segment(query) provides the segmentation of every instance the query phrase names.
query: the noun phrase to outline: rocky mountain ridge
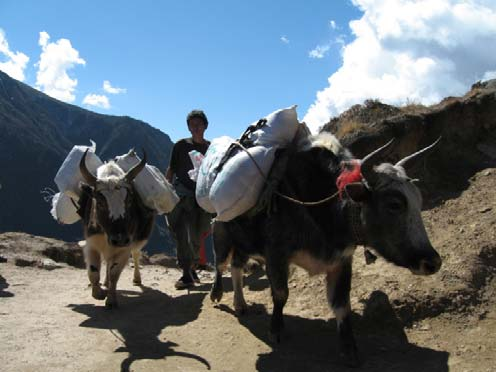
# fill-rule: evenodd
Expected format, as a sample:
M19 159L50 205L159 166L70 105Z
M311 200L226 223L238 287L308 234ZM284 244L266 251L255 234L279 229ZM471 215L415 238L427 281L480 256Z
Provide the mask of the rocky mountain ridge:
M149 163L164 171L168 165L170 153L173 144L169 136L146 123L126 116L101 115L79 107L58 101L0 72L0 227L0 232L17 231L75 241L82 238L82 230L79 223L72 225L59 225L50 215L50 195L57 191L53 179L58 169L69 152L74 145L90 145L90 139L97 143L97 153L103 161L125 153L132 147L140 153L142 149L146 150ZM152 239L155 250L170 242L162 217L157 220L157 228ZM161 239L159 232L165 234Z

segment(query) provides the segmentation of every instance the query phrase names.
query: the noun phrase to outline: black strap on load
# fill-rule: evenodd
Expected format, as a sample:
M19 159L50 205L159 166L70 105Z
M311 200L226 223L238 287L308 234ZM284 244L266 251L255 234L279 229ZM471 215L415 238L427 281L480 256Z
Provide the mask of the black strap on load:
M259 120L256 124L253 124L249 126L237 141L229 146L221 160L218 166L216 167L215 172L220 172L225 164L234 154L234 153L239 147L238 143L242 145L243 147L248 148L253 147L254 145L253 141L250 137L252 133L259 129L264 127L267 123L267 119L264 118Z
M277 194L277 190L280 183L287 168L289 159L296 150L296 146L292 145L284 149L277 150L276 154L276 158L266 179L264 187L262 190L257 202L255 206L250 209L247 213L248 216L254 216L261 212L265 212L268 214L276 210L276 206L273 202L273 196Z

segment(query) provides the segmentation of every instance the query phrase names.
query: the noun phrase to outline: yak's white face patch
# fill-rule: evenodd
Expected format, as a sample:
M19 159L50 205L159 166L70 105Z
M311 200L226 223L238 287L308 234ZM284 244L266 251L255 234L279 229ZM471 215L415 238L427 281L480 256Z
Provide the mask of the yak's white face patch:
M124 179L125 173L118 165L112 161L105 164L98 168L97 173L97 191L101 193L105 197L109 212L109 218L113 220L125 217L126 204L125 203L127 195L127 190Z
M106 199L109 212L109 219L114 220L125 217L125 203L127 195L127 189L123 187L119 187L121 188L116 188L112 190L101 190L101 194L102 193Z

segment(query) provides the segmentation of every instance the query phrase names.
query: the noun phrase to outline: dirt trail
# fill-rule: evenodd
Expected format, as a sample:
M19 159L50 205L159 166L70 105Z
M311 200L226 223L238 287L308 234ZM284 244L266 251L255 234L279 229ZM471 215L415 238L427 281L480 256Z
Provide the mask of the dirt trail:
M348 371L337 358L335 321L326 304L324 288L320 277L311 277L297 268L290 279L290 297L285 311L287 333L281 345L272 345L267 336L271 304L267 278L261 269L246 277L246 297L251 306L248 314L238 319L233 312L230 278L225 279L226 293L220 305L214 307L207 296L212 278L209 272L201 272L202 284L189 293L175 290L173 284L180 274L178 270L154 265L144 265L142 269L143 287L131 286L131 270L126 268L120 281L120 309L110 311L105 309L102 302L92 299L85 270L47 261L38 267L15 265L16 257L25 257L28 243L0 236L0 255L8 261L0 263L0 369L5 372L18 371L175 371L295 372ZM355 333L364 363L358 370L377 371L494 371L496 366L496 215L496 169L485 169L470 179L470 187L455 199L449 200L423 214L432 242L444 259L443 269L433 277L416 277L379 259L374 265L365 265L361 249L356 254L352 294Z

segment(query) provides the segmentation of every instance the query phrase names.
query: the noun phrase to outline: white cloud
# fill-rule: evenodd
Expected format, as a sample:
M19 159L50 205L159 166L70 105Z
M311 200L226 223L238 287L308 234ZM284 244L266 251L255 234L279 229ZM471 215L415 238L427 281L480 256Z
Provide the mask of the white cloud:
M104 95L91 94L87 94L84 98L83 100L83 104L84 104L101 108L108 109L110 108L110 103L108 97Z
M118 94L125 93L128 91L124 88L122 88L112 87L111 83L107 80L106 79L103 83L103 88L105 92L112 94Z
M342 48L345 44L345 35L342 34L335 37L334 42L337 44L342 46Z
M4 58L0 58L5 61L0 63L0 70L4 72L13 78L22 81L25 79L24 71L29 61L29 57L23 53L17 51L15 52L11 51L7 40L4 31L0 28L0 56L4 55Z
M310 58L321 59L325 56L330 49L330 45L320 45L318 46L309 52L309 54L308 54Z
M336 29L337 27L337 25L335 21L334 20L330 20L329 22L329 26L333 29Z
M391 104L402 104L408 100L428 104L436 103L446 96L464 94L475 81L493 76L496 64L496 55L492 46L496 45L496 5L494 1L480 0L468 1L442 0L352 0L353 4L364 12L362 18L350 22L350 27L355 39L342 48L342 66L328 78L329 86L319 93L303 119L315 131L332 117L339 114L353 105L370 98Z
M45 31L40 32L39 43L42 49L40 59L37 64L38 68L37 74L36 87L45 93L57 99L67 102L73 102L75 99L74 91L78 83L77 79L71 79L67 73L67 71L73 68L77 65L85 65L85 60L79 57L79 52L71 46L71 42L67 39L60 39L55 42L49 42L50 36Z
M482 77L482 81L490 80L492 79L496 79L496 70L492 71L489 71L485 72L484 76Z
M280 40L284 43L287 44L291 43L290 42L289 39L285 36L281 36Z

